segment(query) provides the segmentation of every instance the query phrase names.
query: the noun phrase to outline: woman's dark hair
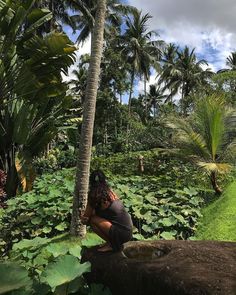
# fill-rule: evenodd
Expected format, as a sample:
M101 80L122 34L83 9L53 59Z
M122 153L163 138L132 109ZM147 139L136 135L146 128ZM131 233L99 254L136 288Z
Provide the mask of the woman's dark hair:
M100 207L102 202L104 201L108 201L110 202L116 199L117 199L117 197L112 191L107 183L105 174L100 170L94 170L90 175L89 192L88 197L88 201L91 207L94 208Z
M90 189L96 187L100 185L104 185L105 184L107 185L105 173L104 175L103 171L99 170L97 170L93 171L90 175L89 186L90 184Z

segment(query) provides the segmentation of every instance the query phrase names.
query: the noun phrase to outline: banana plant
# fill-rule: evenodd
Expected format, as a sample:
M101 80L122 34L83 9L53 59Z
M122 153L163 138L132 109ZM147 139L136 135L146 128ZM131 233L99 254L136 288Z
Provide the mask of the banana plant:
M26 190L28 186L27 173L32 179L32 159L41 152L56 134L58 129L68 117L67 111L71 104L72 98L67 95L67 86L62 82L61 73L67 73L67 69L74 61L74 52L76 49L66 35L54 32L42 37L37 36L37 29L52 18L51 12L45 9L37 9L33 8L35 0L21 1L6 1L0 0L0 168L7 172L6 190L8 197L14 196L21 181L22 181Z

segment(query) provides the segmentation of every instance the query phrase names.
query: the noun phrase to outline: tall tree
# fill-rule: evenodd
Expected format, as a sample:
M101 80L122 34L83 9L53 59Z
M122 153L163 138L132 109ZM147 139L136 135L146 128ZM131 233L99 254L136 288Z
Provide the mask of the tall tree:
M231 70L236 70L236 52L231 52L231 55L227 57L226 61L226 65L230 67Z
M93 129L96 105L96 100L99 78L104 36L104 30L106 11L106 0L99 0L97 4L95 23L92 35L92 43L91 54L88 77L85 98L83 113L83 118L78 156L76 178L71 224L71 229L70 231L72 235L84 236L86 232L86 228L81 222L80 217L82 212L85 208L87 201L87 197L89 181L90 163L92 143L93 133Z
M160 49L163 44L163 41L152 41L153 36L157 35L155 31L149 31L147 26L149 21L151 17L148 13L143 16L141 11L134 11L132 15L127 18L126 24L127 28L123 36L121 36L121 48L124 56L126 60L131 66L131 74L130 72L131 80L129 98L129 114L131 109L131 101L133 90L135 76L138 75L143 76L145 81L149 80L151 66L154 66L159 59L160 59L161 51Z
M50 10L52 14L52 18L46 23L42 26L38 32L42 34L45 32L49 33L50 32L54 30L60 31L64 31L62 25L67 25L69 26L75 31L76 28L74 23L73 18L70 14L69 9L74 7L73 6L73 1L69 0L36 0L34 4L34 8L46 9Z
M81 0L79 1L75 0L71 0L71 7L75 11L80 13L72 18L77 25L77 29L81 32L80 33L77 39L78 43L84 42L89 36L93 29L95 16L98 4L98 0ZM123 16L136 10L137 9L127 4L123 4L120 0L107 0L106 20L105 23L105 36L107 35L111 36L111 28L120 28L122 21Z
M204 70L202 66L208 63L204 60L198 60L195 54L194 49L191 50L186 46L183 50L176 48L176 53L174 53L174 48L172 45L169 50L173 53L169 56L170 58L165 65L161 74L161 79L160 81L165 83L165 88L171 90L171 96L177 94L179 90L181 96L180 101L181 111L183 115L186 115L188 109L192 102L191 99L191 95L197 90L199 86L206 83L206 78L210 76L213 73L208 69Z
M157 109L158 107L160 111L160 109L161 107L162 106L160 105L167 101L165 100L169 97L165 94L164 93L164 89L159 85L150 85L148 96L148 103L153 109L153 115L155 119L157 113Z

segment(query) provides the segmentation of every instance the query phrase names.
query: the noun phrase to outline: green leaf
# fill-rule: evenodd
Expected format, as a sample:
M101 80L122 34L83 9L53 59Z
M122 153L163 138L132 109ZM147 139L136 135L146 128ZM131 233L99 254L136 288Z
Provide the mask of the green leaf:
M80 259L81 257L81 247L77 245L74 246L70 248L69 249L69 253L74 256Z
M81 242L82 246L88 247L91 247L101 244L103 241L100 237L95 234L91 233L87 233L87 235L86 236L84 240L83 238Z
M42 218L40 217L36 217L32 219L31 222L32 224L36 225L41 224L42 220Z
M167 231L163 232L160 234L160 238L161 237L166 240L174 240L175 238L175 236L177 232L176 231L166 232Z
M31 280L28 276L28 272L27 271L24 267L16 265L13 263L7 262L9 263L0 263L0 294L4 294L11 291L16 290L18 290L22 288L28 288L32 285L32 281Z
M137 240L145 240L145 238L142 234L136 233L138 234L133 234L133 238L135 238Z
M67 225L65 222L63 222L61 223L54 228L57 229L59 231L65 231L63 230L67 229L68 226Z
M48 11L44 11L47 13L45 14L41 17L41 18L37 20L33 23L32 24L25 32L24 35L24 39L25 39L39 27L43 24L48 21L52 18L52 13Z
M55 257L57 257L61 255L65 255L68 251L68 246L67 246L63 243L52 243L46 247L46 250L50 253Z
M85 284L86 286L86 283L83 277L78 277L80 278L77 278L71 282L69 284L68 290L68 294L75 293L79 290L82 289L83 291ZM81 294L84 294L82 291ZM80 294L79 292L78 294Z
M56 262L54 263L50 263L45 269L40 278L42 282L48 284L52 289L52 291L54 291L56 287L60 286L64 284L72 282L75 279L79 277L84 273L89 272L91 268L91 266L89 262L83 263L85 264L80 264L77 258L73 256L69 255L64 255L66 256L60 256Z
M198 193L198 192L195 188L191 187L187 188L185 187L183 190L185 193L191 196L197 195Z
M161 219L160 221L161 225L162 223L164 227L165 226L169 227L175 225L177 222L176 217L175 219L172 215L171 217Z
M18 250L26 249L28 248L41 246L49 243L50 241L51 240L47 238L43 238L37 237L31 240L27 239L24 239L18 243L13 245L13 250Z
M178 221L179 222L183 223L182 224L186 223L186 221L182 215L178 214L173 214L173 215Z
M47 227L43 227L43 233L49 233L53 230L51 229L53 228L49 227L45 226Z

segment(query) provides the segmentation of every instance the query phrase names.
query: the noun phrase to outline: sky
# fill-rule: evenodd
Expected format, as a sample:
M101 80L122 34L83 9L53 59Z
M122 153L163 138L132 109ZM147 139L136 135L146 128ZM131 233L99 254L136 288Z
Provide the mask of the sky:
M132 5L143 11L143 13L149 13L153 16L150 22L150 29L157 30L164 41L175 43L181 46L187 45L192 48L195 48L195 52L199 58L205 58L209 63L213 70L218 70L225 67L225 61L231 52L236 50L236 22L235 18L236 14L236 0L150 0L146 1L140 0L127 0L128 4Z
M150 22L150 30L156 30L159 34L161 39L168 43L174 43L182 47L186 45L191 48L195 48L195 53L199 59L205 59L208 63L209 67L214 71L225 68L226 59L232 51L236 51L236 0L149 0L145 1L141 0L127 0L126 3L135 6L144 13L148 13L152 15ZM142 92L143 83L139 81L138 90ZM149 84L155 82L155 77L152 75Z
M123 0L123 2L135 6L144 13L148 13L152 15L149 30L156 30L159 34L161 39L168 43L172 42L182 47L186 45L191 48L195 48L195 53L199 59L206 59L211 69L216 71L225 67L226 58L230 55L231 52L236 51L236 0L145 0ZM83 47L78 50L78 56L83 53L90 51L90 40L88 40ZM142 80L137 85L136 91L142 92L143 86ZM155 82L155 74L153 74L149 82L150 85ZM71 35L68 28L66 28L67 32Z

